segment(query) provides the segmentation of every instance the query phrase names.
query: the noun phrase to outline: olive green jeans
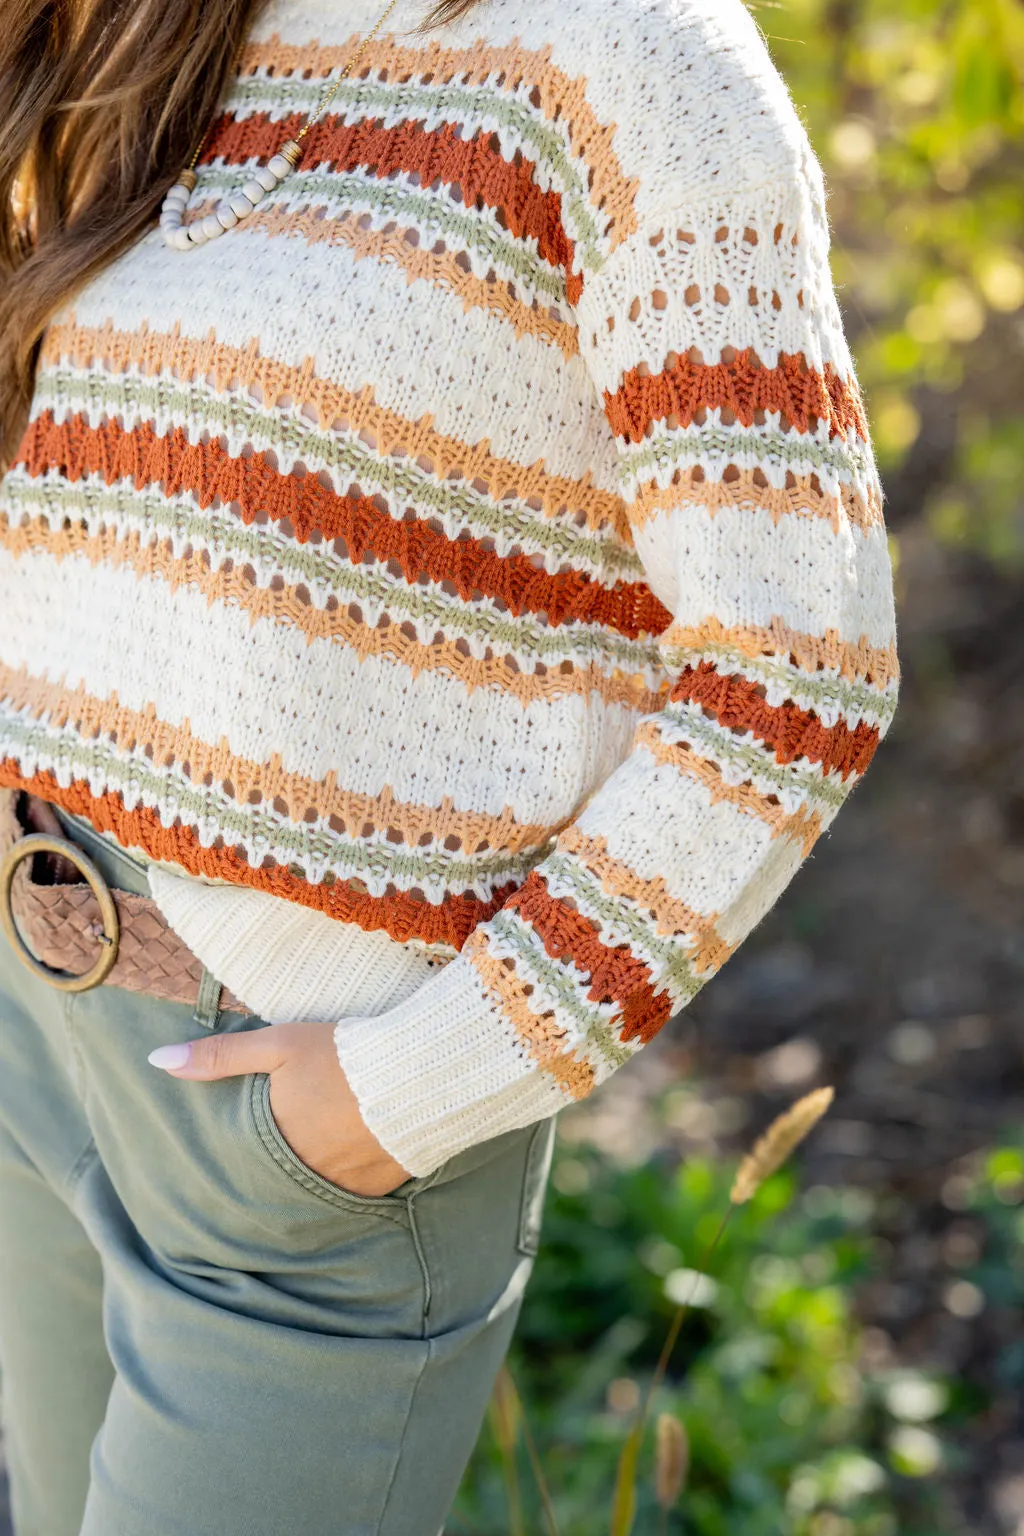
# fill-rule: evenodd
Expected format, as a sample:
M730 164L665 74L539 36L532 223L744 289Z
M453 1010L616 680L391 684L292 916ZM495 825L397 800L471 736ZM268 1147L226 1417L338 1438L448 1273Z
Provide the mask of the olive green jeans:
M203 1083L178 1080L147 1065L151 1048L196 1035L191 1009L104 986L70 997L29 974L0 936L0 1369L16 1536L419 1536L437 1536L474 1443L495 1374L509 1342L536 1247L553 1131L551 1121L480 1145L383 1199L356 1197L325 1181L296 1158L273 1123L265 1075ZM260 1028L260 1021L227 1012L218 1028Z

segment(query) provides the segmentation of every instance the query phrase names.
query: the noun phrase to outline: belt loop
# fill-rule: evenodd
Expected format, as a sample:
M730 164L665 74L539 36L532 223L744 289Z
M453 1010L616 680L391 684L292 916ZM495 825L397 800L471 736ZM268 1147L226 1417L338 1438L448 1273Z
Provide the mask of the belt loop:
M222 985L210 971L204 967L200 982L193 1017L194 1023L211 1032L217 1028L220 1015L220 1002L222 991Z

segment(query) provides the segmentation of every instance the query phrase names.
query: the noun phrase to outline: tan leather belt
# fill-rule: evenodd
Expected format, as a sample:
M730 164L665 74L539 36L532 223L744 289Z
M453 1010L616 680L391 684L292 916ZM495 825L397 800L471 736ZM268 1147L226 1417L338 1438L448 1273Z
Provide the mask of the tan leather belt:
M104 983L175 1003L195 1004L203 976L203 964L170 928L156 904L148 897L112 889L94 864L70 838L26 833L17 816L17 792L0 790L0 925L23 964L56 988L66 991L83 991ZM31 880L31 858L43 852L59 854L74 864L84 877L83 883L40 885ZM249 1011L225 989L220 996L220 1008L243 1012Z

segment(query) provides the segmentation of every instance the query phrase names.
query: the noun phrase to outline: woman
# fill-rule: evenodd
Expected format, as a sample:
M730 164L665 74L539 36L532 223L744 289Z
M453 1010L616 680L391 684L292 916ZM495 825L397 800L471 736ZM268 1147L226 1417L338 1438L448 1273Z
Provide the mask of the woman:
M0 782L5 792L0 1327L6 1425L18 1536L234 1536L286 1532L435 1536L467 1460L534 1254L554 1115L625 1063L711 977L779 895L868 763L893 709L896 674L890 572L868 429L830 282L823 180L793 107L740 0L448 0L427 23L414 0L106 0L63 7L19 0L2 43L2 412L7 473L0 489Z

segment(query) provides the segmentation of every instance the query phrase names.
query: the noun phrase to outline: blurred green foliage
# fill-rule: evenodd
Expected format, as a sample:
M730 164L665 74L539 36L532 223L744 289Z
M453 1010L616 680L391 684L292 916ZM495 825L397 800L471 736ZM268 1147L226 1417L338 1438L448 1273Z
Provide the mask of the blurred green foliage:
M792 1175L784 1171L769 1181L750 1204L735 1210L705 1279L696 1279L696 1298L655 1410L677 1413L689 1436L691 1459L686 1488L668 1530L695 1536L940 1536L941 1527L932 1478L944 1456L941 1425L951 1402L947 1385L920 1373L871 1373L861 1361L860 1331L852 1315L852 1289L871 1270L873 1198L862 1190L814 1187L797 1197ZM607 1530L616 1460L678 1301L694 1293L695 1277L728 1203L729 1171L702 1160L624 1170L592 1151L561 1154L555 1165L542 1249L519 1329L513 1367L553 1495L561 1536L597 1536ZM485 1432L447 1530L449 1536L507 1536L509 1528L500 1446ZM648 1443L642 1465L636 1536L660 1531ZM537 1501L525 1525L531 1533L544 1530ZM524 1460L524 1497L530 1494Z
M1019 0L749 0L751 10L788 84L826 172L833 230L833 266L896 524L923 512L940 538L969 545L1006 565L1024 563L1024 158L1024 9Z

